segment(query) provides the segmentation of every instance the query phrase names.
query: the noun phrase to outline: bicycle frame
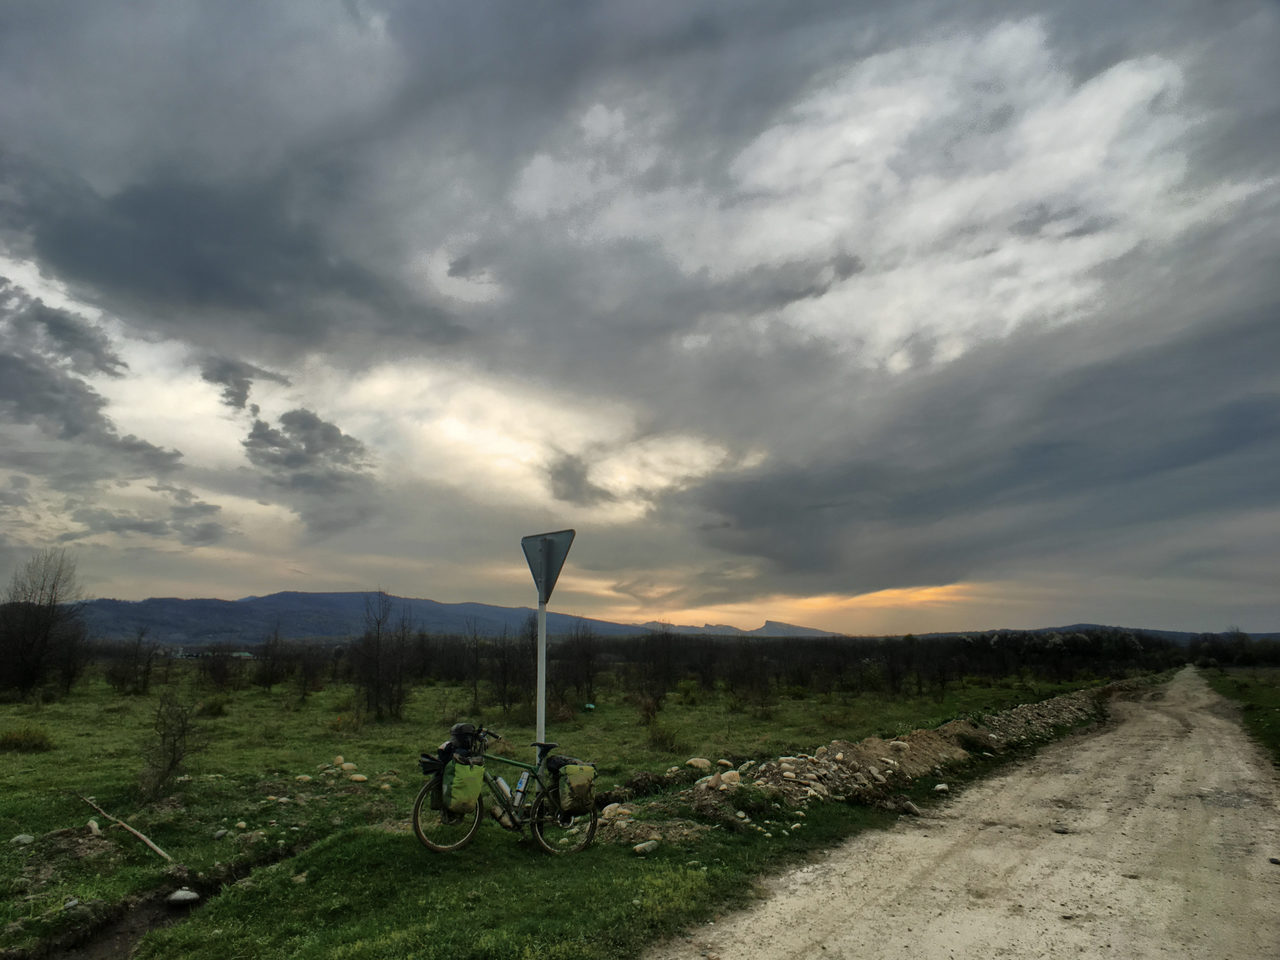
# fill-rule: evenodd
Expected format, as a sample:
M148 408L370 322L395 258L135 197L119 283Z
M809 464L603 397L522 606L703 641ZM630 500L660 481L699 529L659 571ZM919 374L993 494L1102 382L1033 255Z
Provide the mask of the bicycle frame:
M528 822L526 814L531 810L538 796L553 793L542 778L549 752L539 758L538 762L533 764L507 757L486 754L484 779L489 792L496 802L517 828L521 828ZM529 773L533 783L528 783L517 806L514 796L508 797L498 784L496 776L488 768L490 762L500 763Z

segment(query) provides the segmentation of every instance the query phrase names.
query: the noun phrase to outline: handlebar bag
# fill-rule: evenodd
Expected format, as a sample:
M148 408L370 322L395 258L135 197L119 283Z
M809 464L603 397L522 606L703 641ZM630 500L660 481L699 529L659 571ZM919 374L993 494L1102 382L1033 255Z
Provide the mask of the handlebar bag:
M466 814L474 810L479 800L483 784L484 773L483 760L479 758L466 759L456 754L445 766L442 776L442 802L445 809L454 814Z

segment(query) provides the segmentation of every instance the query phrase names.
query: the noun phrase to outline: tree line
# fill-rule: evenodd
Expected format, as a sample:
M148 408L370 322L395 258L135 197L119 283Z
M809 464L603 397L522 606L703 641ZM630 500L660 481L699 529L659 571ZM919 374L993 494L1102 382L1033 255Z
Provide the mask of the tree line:
M829 693L934 696L941 701L950 685L1014 675L1060 680L1162 670L1191 660L1202 665L1280 665L1280 645L1235 630L1198 636L1187 648L1155 634L1107 627L1058 632L1001 630L982 633L893 637L762 638L680 634L668 628L622 638L601 638L583 621L567 635L551 639L548 656L548 701L553 710L574 711L595 700L602 689L633 702L643 723L653 723L669 697L677 691L721 692L743 707L762 710L779 697ZM391 597L379 590L367 594L362 635L340 642L286 640L277 624L249 654L222 645L193 650L199 681L216 692L254 684L269 689L287 685L301 701L325 684L350 683L359 716L373 720L399 719L414 684L445 683L465 689L473 715L490 706L507 715L531 708L535 695L537 622L532 614L520 630L484 636L473 623L460 634L430 634L414 625ZM42 551L15 573L0 607L0 690L22 697L68 692L92 658L114 689L125 695L147 695L153 682L170 681L175 657L141 631L128 640L90 643L79 614L80 592L73 561L63 550Z

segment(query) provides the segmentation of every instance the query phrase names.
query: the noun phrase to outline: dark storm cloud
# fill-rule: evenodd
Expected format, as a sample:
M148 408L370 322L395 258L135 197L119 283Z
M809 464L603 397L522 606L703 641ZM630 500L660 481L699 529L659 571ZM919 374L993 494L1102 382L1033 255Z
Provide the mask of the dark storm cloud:
M417 337L429 342L453 342L463 331L437 308L413 301L390 280L349 261L324 244L319 226L289 211L289 186L274 182L215 186L176 180L163 180L128 187L110 198L61 211L34 225L34 253L62 275L84 284L118 309L146 317L167 330L216 317L230 333L251 324L260 335L322 343L331 328L354 320L371 326L370 335L388 327L411 328Z
M252 364L226 357L210 357L201 365L201 376L204 381L223 386L222 399L225 404L235 409L245 409L252 384L256 380L263 380L289 386L290 381L287 377L265 370Z
M886 395L887 414L871 435L846 438L846 453L798 466L771 467L741 478L713 480L686 496L720 523L704 534L717 547L770 562L770 578L823 584L835 592L864 592L896 586L944 583L1010 573L1022 562L1087 543L1150 537L1162 522L1221 516L1271 505L1280 457L1280 394L1271 372L1252 358L1280 356L1276 303L1242 317L1226 317L1161 344L1079 366L1070 361L1084 346L1079 330L1022 336L980 352Z

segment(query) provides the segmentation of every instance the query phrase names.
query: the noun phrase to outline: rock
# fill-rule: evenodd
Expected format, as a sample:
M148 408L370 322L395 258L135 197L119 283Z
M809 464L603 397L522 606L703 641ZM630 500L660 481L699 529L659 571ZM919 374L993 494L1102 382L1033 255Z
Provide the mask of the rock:
M659 841L651 839L635 845L633 848L634 853L641 856L646 856L650 853L654 852L659 846Z
M384 791L389 791L392 789L391 784L387 783L382 783L380 789Z
M344 771L348 772L353 771L357 769L357 765L355 763L347 761L342 763L338 765Z
M843 762L845 758L843 752L840 752L835 755L835 760L838 762Z
M213 838L215 841L223 838L227 835L229 831L224 828L218 830L213 834Z
M341 755L336 755L334 759L332 765L336 767L341 767L344 762L344 757Z
M729 770L721 773L721 782L726 785L735 786L741 783L741 774L735 770Z
M1274 865L1280 865L1280 858L1274 857L1269 858L1269 862Z
M717 760L717 765L723 768L729 769L734 766L730 760L724 759Z
M704 772L710 771L712 765L709 759L699 757L695 757L687 760L685 766Z
M28 834L18 834L10 840L10 845L21 846L25 846L34 843L35 837Z
M794 772L796 768L792 762L780 762L779 769L785 773L788 772Z
M236 828L242 830L247 828L247 823L244 821L238 821L235 825Z
M623 809L622 804L614 802L607 805L603 808L600 814L601 819L607 820L611 820L620 815Z
M754 760L749 760L741 764L737 769L739 773L744 773L756 764Z
M312 776L304 774L295 777L296 782L306 783L312 781Z
M828 748L825 746L820 746L815 752L815 757L819 759L825 758L829 752Z
M1070 830L1066 827L1062 825L1055 825L1052 829L1055 834L1060 834L1065 835L1070 833Z
M939 783L933 788L935 793L944 793L949 792L949 788L948 784L944 783Z
M913 802L908 800L903 803L902 807L903 811L914 816L921 816L922 814L920 810Z
M291 878L293 883L298 884L306 883L307 879L307 872L305 871L296 875Z
M791 780L793 781L797 779L796 774L791 771L785 771L782 775L784 779Z
M888 746L892 749L902 751L906 751L910 749L910 745L906 742L898 740L894 740L889 742Z
M349 776L349 780L353 782L360 783L366 782L368 778L365 775L356 773Z
M86 825L91 835L97 837L102 835L102 831L99 825L95 819L90 819Z
M175 906L191 906L200 900L200 895L186 887L183 887L171 894L166 899L166 903Z
M879 784L883 784L887 783L886 778L877 771L873 769L871 772L872 776L875 782Z

